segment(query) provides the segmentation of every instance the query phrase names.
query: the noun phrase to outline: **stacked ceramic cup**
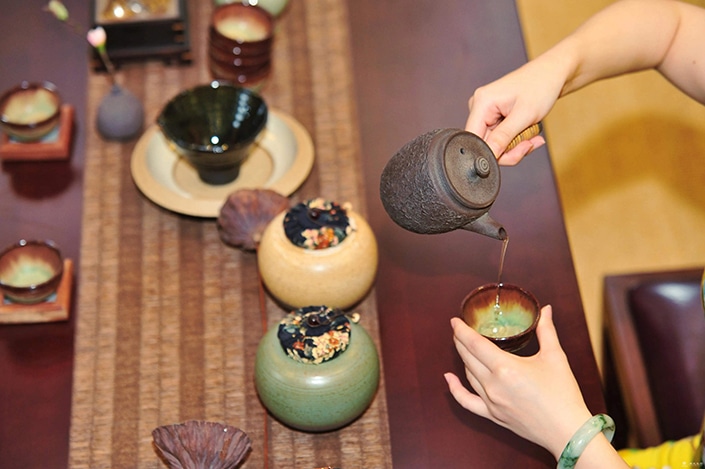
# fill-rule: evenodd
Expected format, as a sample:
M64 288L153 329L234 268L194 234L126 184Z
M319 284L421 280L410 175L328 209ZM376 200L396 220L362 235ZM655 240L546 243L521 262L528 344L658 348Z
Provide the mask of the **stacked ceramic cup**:
M239 3L232 3L216 7L213 12L209 33L209 64L211 73L215 79L226 80L245 87L256 87L267 77L271 69L271 55L273 39L273 16L261 7Z

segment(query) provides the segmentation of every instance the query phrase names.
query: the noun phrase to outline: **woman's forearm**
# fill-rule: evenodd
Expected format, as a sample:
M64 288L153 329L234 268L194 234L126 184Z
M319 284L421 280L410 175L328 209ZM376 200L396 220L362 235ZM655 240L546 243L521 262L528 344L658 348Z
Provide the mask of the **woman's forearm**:
M701 45L705 43L705 9L673 0L620 0L594 15L574 32L540 57L538 61L561 62L564 80L561 96L601 79L652 68L659 70L662 74L685 92L701 102L705 102L705 56Z
M468 102L469 113L465 129L482 137L504 165L514 165L530 152L546 142L540 134L506 152L508 143L525 128L542 120L551 110L557 99L598 80L647 69L655 69L684 92L701 103L705 102L705 9L675 0L620 0L594 15L570 35L542 54L515 70L489 84L477 88Z
M585 449L583 453L578 459L575 469L628 469L629 467L608 441L603 435L598 435Z

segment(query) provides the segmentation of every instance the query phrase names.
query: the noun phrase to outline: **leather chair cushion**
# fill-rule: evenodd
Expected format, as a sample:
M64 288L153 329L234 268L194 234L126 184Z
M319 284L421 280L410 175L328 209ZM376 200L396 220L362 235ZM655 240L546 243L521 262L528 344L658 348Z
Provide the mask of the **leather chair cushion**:
M646 367L660 425L665 439L672 440L695 434L699 431L705 414L705 313L703 309L701 286L699 282L693 281L643 283L630 291L629 300L635 326Z

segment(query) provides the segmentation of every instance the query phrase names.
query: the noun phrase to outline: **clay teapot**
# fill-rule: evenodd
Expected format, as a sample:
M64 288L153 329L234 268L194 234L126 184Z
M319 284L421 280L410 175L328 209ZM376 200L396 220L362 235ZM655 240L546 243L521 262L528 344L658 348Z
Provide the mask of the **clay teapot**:
M380 188L381 199L387 212L394 222L406 229L421 234L443 233L461 228L501 240L507 238L503 226L491 218L488 212L500 190L500 171L495 156L487 144L475 134L459 129L438 129L419 136L407 143L391 158L382 172Z

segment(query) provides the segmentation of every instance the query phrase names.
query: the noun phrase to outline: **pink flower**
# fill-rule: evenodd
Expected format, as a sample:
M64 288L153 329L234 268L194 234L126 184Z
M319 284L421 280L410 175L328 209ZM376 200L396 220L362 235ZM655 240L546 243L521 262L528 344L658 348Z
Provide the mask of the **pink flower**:
M86 36L88 41L91 45L97 49L101 49L105 47L107 37L106 32L103 27L99 26L89 30Z

